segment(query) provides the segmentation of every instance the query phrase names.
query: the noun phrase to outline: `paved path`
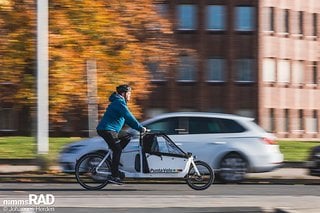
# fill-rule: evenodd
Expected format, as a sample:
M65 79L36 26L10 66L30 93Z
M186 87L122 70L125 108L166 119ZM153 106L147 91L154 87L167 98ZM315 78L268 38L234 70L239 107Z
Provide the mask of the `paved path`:
M174 213L187 212L234 212L266 212L272 213L279 209L279 212L296 213L319 213L320 205L320 185L238 185L234 184L228 185L215 185L204 191L199 191L191 190L188 186L180 184L126 184L121 186L113 185L108 185L105 189L97 191L87 191L83 189L77 184L45 184L23 183L18 184L12 183L0 183L0 213L1 208L8 211L7 207L11 207L7 203L12 200L20 201L24 201L28 199L29 194L52 194L54 197L54 203L48 207L54 207L55 212L76 212L81 209L83 210L78 212L112 212L129 212L133 213L138 212L170 212Z

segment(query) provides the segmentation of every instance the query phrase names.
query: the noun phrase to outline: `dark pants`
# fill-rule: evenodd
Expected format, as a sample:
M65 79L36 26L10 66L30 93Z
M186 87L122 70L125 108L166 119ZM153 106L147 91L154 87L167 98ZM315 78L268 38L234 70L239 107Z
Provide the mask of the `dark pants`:
M119 166L122 149L124 149L130 141L131 137L128 133L124 131L120 131L119 133L113 131L101 130L97 130L98 135L102 137L108 145L109 147L113 152L112 160L111 171L113 177L119 177Z

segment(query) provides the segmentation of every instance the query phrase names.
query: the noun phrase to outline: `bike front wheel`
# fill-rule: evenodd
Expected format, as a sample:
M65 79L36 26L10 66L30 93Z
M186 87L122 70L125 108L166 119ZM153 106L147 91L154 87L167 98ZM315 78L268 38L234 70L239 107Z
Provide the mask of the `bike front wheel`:
M202 161L196 161L195 163L196 167L200 174L201 175L198 175L193 165L191 164L189 171L186 177L186 181L189 186L193 189L198 190L204 190L211 186L214 180L214 174L212 168L206 163Z
M111 172L111 168L110 164L107 160L103 162L103 164L97 169L98 165L103 161L104 156L98 153L90 153L92 154L87 154L81 157L77 162L75 168L75 175L77 180L80 185L86 189L91 190L96 190L101 189L107 185L108 183L108 176Z

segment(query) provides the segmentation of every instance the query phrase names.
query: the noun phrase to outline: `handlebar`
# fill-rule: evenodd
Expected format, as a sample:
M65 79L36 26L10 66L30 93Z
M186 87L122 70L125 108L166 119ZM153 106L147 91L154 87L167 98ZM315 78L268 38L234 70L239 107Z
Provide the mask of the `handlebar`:
M147 129L144 131L140 131L140 137L141 137L150 132L151 132L151 129Z

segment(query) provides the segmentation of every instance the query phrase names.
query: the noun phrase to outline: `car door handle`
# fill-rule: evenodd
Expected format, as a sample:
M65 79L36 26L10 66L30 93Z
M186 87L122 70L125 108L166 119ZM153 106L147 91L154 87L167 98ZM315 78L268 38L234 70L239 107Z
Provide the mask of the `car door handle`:
M184 145L181 143L175 143L176 145L180 146Z
M177 134L188 134L189 132L185 129L173 129L177 132L179 133Z
M226 142L221 141L218 141L214 142L210 142L210 144L214 144L219 145L226 144Z
M181 129L178 128L173 130L178 131L186 131L186 129L179 128Z

